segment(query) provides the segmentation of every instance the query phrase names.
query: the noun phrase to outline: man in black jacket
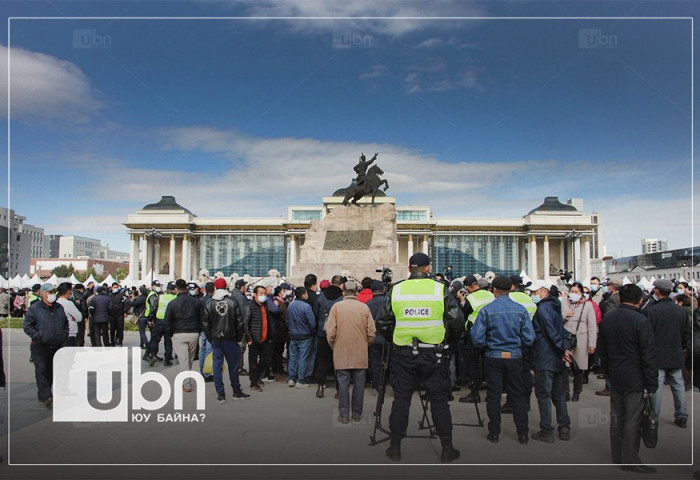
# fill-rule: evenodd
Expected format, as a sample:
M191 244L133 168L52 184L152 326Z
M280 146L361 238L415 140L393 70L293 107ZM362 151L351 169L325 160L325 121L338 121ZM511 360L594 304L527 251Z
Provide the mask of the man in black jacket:
M192 371L192 366L197 347L201 329L200 316L202 303L200 299L188 294L187 282L179 278L175 283L177 297L168 303L164 319L167 330L172 337L173 349L177 356L181 371ZM189 376L183 380L183 391L192 392L192 380Z
M343 300L343 291L341 287L343 283L343 277L339 275L334 275L331 280L331 285L324 290L318 297L314 307L314 312L317 322L318 352L317 350L318 366L318 388L316 394L317 398L323 398L325 394L326 383L326 379L328 372L333 371L333 352L327 340L325 329L326 322L331 309L334 304Z
M632 283L621 287L619 291L620 305L604 317L601 323L599 347L604 370L610 382L611 421L610 426L611 449L613 462L617 464L623 464L622 469L639 473L653 473L656 469L640 464L639 450L641 437L641 424L644 405L644 391L655 392L658 386L658 370L655 348L654 334L650 321L638 311L642 303L642 290Z
M31 354L34 361L36 382L38 389L38 399L48 408L52 406L53 360L55 354L67 340L69 327L67 317L62 306L56 302L56 285L49 283L44 283L37 292L40 300L34 302L27 311L23 325L23 330L31 339Z
M226 279L220 278L214 282L215 290L211 300L205 302L201 314L201 320L206 338L212 344L213 358L213 373L215 387L218 395L217 402L225 403L225 389L222 376L223 362L225 357L229 372L229 377L233 391L232 399L241 400L249 398L247 394L243 393L239 381L239 366L241 359L241 351L238 342L247 334L239 306L231 297L227 289Z
M125 303L127 299L118 282L113 282L111 286L109 318L109 333L111 346L121 346L123 342Z
M656 414L660 416L665 379L668 378L672 390L674 401L674 423L681 428L686 428L688 415L686 406L684 382L682 374L682 370L684 363L684 355L683 350L690 346L691 332L691 326L684 308L674 303L669 297L674 284L668 279L660 279L655 282L655 304L649 308L647 315L654 331L658 366L658 388L652 397Z
M551 423L551 408L553 403L556 410L559 438L567 442L570 437L570 422L566 402L566 393L568 378L564 361L571 361L571 353L567 333L563 326L563 319L561 309L561 304L557 298L550 295L549 289L551 285L544 281L536 280L527 289L532 293L531 300L538 306L533 319L533 326L535 333L535 339L532 350L533 356L533 368L535 372L535 392L538 402L540 417L540 430L531 435L532 439L549 443L554 443L554 430Z
M251 335L248 338L248 352L250 388L253 391L262 391L263 382L262 378L266 369L271 361L272 351L271 340L270 315L268 311L268 300L265 287L259 285L254 288L253 294L253 298L249 303L249 308L251 313L249 330Z
M386 344L386 340L381 334L377 333L372 344L369 347L369 358L371 378L372 385L375 391L379 392L382 365L384 348L388 348L391 346ZM376 280L372 280L370 287L373 295L371 299L366 304L369 308L376 325L376 322L386 302L385 287L381 281ZM389 379L387 374L384 383Z

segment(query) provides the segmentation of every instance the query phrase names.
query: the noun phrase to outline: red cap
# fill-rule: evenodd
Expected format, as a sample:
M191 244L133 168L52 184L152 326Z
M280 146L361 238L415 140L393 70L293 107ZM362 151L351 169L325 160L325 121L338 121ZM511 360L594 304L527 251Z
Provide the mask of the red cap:
M323 290L326 288L328 288L331 284L329 281L324 279L324 280L321 281L319 287L320 285L320 289Z
M217 278L214 283L215 290L216 289L227 289L228 283L225 278Z

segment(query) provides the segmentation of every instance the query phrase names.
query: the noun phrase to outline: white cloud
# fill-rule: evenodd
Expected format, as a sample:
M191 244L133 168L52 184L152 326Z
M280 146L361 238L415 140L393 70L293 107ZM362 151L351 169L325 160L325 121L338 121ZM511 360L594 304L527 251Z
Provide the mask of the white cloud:
M429 28L436 23L420 19L421 17L460 16L485 16L484 8L475 2L451 0L432 2L427 9L425 3L412 1L392 1L358 0L340 2L329 0L264 0L253 3L242 0L226 0L221 3L233 6L242 6L249 16L306 17L325 17L329 19L311 20L295 20L289 23L290 28L296 31L309 31L319 28L356 28L360 31L392 36L399 36ZM332 17L419 17L402 19L342 20L333 20ZM456 28L457 24L451 24Z
M12 46L10 53L11 118L36 119L43 121L56 121L72 123L85 123L104 105L98 98L99 93L93 88L88 78L75 64L47 55L30 51ZM8 48L0 44L0 91L7 92L8 70ZM7 108L7 94L0 96L0 115L6 116Z

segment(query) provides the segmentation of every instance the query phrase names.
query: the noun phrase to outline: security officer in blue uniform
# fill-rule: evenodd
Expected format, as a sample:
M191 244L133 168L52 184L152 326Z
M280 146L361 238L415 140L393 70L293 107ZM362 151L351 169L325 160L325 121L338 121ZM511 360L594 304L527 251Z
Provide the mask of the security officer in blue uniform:
M390 432L390 445L386 452L387 456L394 461L401 460L400 443L406 435L411 399L414 392L422 385L426 392L430 402L433 423L442 445L441 461L446 463L458 459L461 453L452 446L452 421L448 399L450 391L450 382L443 354L449 338L458 338L464 322L458 303L446 285L430 277L431 267L430 259L426 254L418 253L409 258L409 278L391 286L386 296L386 302L377 322L377 331L386 339L391 339L393 346L391 361L391 385L395 394L389 421Z

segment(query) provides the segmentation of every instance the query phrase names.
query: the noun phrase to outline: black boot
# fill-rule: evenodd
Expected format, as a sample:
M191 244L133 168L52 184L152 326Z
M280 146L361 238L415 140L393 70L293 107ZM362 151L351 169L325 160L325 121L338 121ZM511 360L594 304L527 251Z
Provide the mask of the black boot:
M401 455L400 446L402 438L400 435L394 434L390 434L390 446L386 449L386 454L391 460L396 461L401 461Z
M446 463L452 462L460 457L460 451L454 448L452 442L452 434L448 435L440 436L440 440L442 445L441 462Z

